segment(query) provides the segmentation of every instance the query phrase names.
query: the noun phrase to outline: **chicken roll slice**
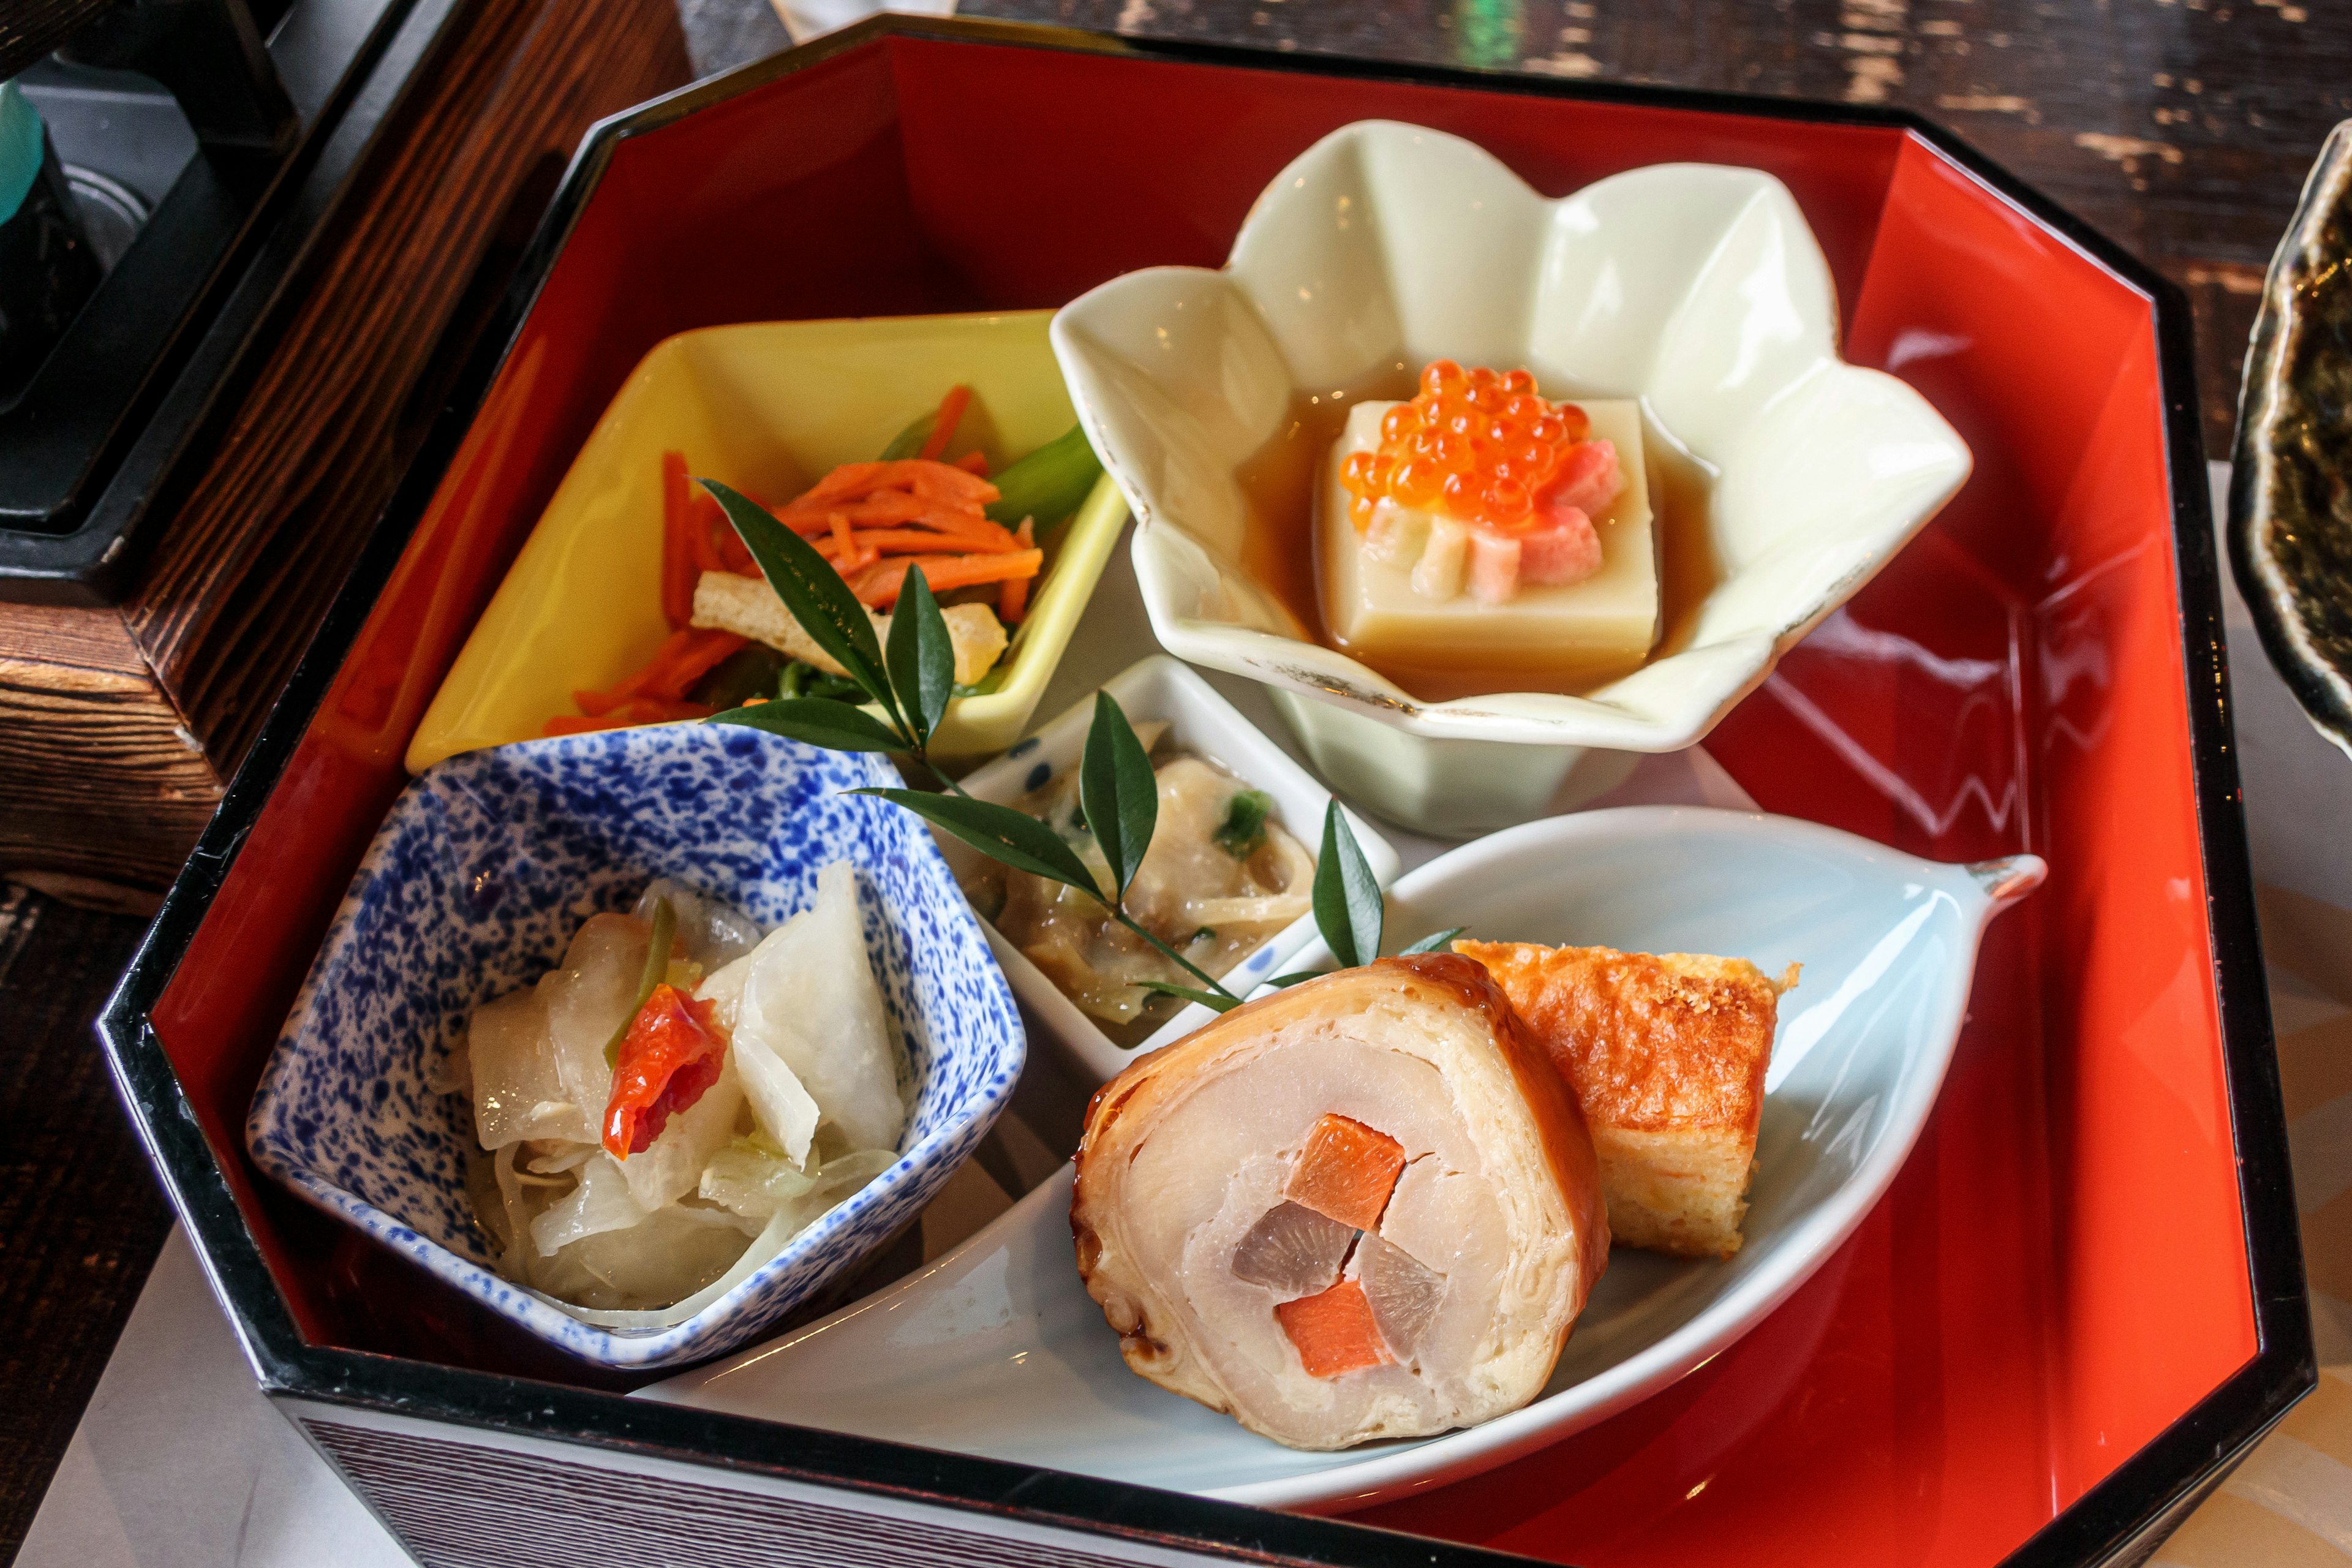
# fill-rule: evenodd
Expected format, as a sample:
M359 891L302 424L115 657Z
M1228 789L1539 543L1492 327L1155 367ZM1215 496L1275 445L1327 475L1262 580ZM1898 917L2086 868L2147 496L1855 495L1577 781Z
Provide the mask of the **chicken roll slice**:
M1080 1272L1137 1373L1291 1447L1323 1450L1472 1426L1527 1404L1547 1382L1571 1324L1605 1265L1608 1234L1593 1149L1573 1096L1483 968L1453 954L1392 959L1309 982L1229 1012L1182 1041L1139 1060L1096 1094L1078 1157L1071 1217Z

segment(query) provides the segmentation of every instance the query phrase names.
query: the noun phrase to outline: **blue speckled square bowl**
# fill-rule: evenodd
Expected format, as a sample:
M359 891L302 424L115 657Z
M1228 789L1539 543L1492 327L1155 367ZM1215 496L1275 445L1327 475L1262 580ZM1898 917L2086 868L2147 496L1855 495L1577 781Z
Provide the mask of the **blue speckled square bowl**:
M904 811L845 790L899 782L878 757L823 752L740 728L678 725L530 742L458 756L427 771L401 795L370 847L262 1076L247 1127L256 1163L309 1203L352 1224L546 1341L593 1363L617 1367L670 1366L725 1352L757 1335L915 1215L993 1122L1024 1065L1025 1041L1012 995L979 925L927 830ZM667 874L734 903L771 927L811 903L821 867L845 857L858 868L866 942L886 1002L907 1039L916 1092L899 1162L789 1244L781 1254L680 1325L631 1333L594 1327L498 1275L473 1222L462 1176L472 1121L464 1097L431 1089L477 1005L526 984L554 963L588 914L627 908L652 877Z

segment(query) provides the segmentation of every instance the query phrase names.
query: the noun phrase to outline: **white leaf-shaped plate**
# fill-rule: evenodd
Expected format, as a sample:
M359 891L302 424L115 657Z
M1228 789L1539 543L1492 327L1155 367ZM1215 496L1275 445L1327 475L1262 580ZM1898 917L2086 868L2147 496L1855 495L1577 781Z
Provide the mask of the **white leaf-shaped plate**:
M1980 932L1992 914L2041 882L2043 864L2030 855L1969 867L1927 862L1834 830L1783 817L1690 807L1634 806L1549 818L1491 836L1440 857L1398 881L1391 897L1391 932L1406 935L1460 923L1481 938L1742 955L1771 972L1802 963L1802 984L1783 1000L1743 1247L1731 1260L1690 1262L1617 1248L1541 1398L1470 1431L1328 1454L1291 1451L1132 1374L1076 1275L1067 1222L1068 1167L961 1247L887 1289L770 1345L645 1389L642 1396L1267 1506L1338 1511L1483 1470L1601 1420L1674 1382L1746 1332L1818 1268L1884 1193L1920 1132L1943 1079L1965 1011ZM1299 968L1329 963L1318 942L1297 956Z

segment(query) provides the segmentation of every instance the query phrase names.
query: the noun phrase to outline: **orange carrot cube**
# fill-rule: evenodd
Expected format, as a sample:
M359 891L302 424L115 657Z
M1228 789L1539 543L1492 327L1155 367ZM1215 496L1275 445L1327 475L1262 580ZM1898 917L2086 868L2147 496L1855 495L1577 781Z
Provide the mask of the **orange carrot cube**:
M1283 1329L1300 1355L1305 1370L1315 1378L1332 1378L1349 1372L1387 1363L1391 1360L1381 1340L1364 1291L1357 1279L1345 1279L1320 1293L1276 1304L1275 1310Z
M1404 1151L1395 1140L1349 1118L1328 1113L1319 1118L1309 1133L1286 1187L1286 1197L1357 1230L1376 1226L1405 1163Z

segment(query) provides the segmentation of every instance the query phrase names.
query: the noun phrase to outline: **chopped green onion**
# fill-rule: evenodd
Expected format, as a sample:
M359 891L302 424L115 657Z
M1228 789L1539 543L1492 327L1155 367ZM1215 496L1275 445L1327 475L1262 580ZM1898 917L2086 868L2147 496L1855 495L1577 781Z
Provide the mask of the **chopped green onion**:
M1266 842L1266 824L1274 801L1263 791L1245 790L1236 794L1229 803L1224 821L1213 833L1214 841L1234 859L1247 859Z

